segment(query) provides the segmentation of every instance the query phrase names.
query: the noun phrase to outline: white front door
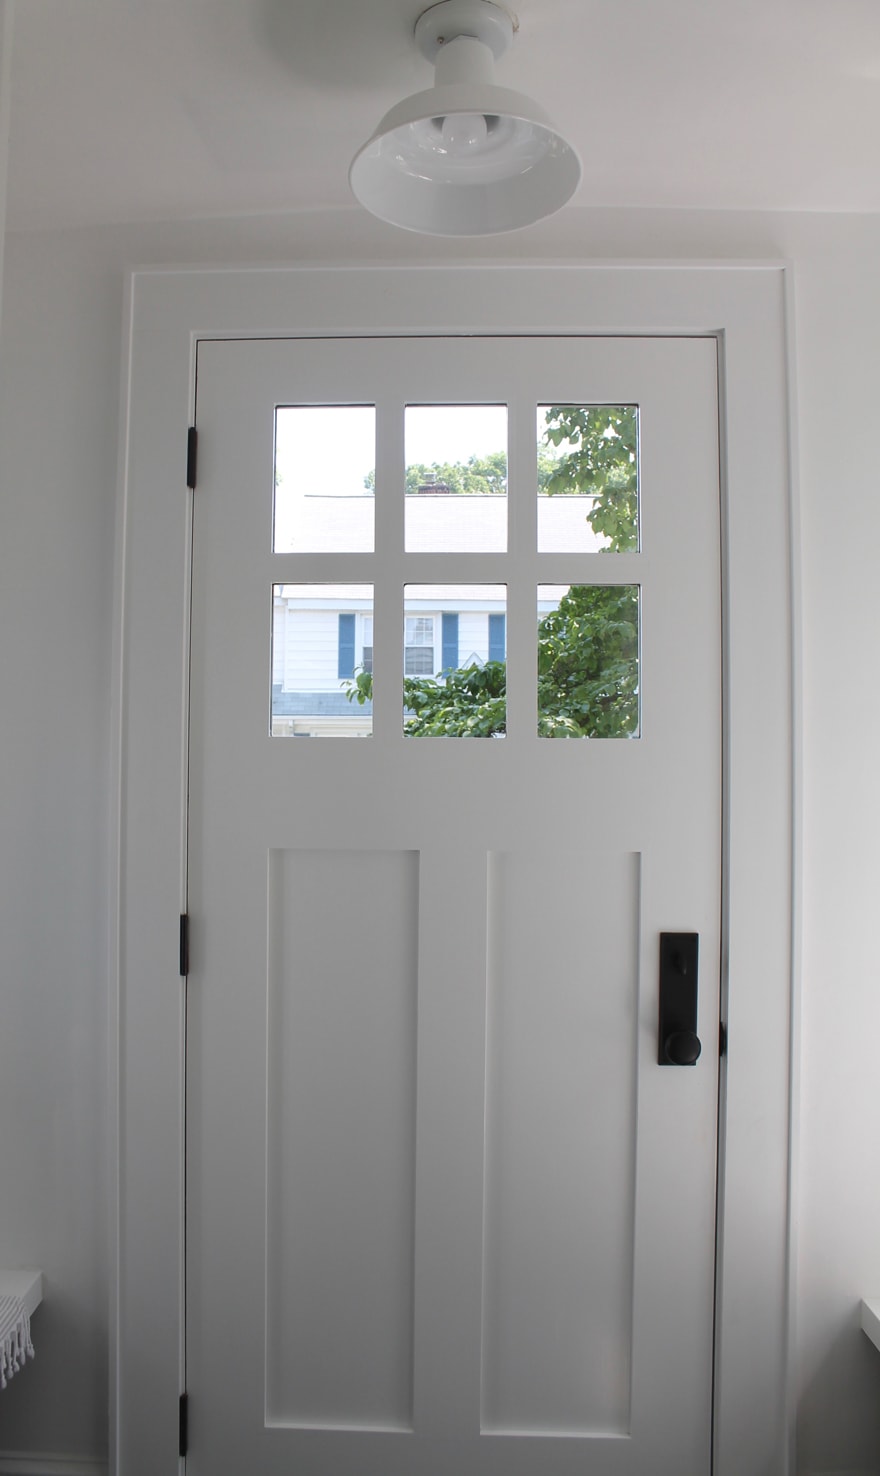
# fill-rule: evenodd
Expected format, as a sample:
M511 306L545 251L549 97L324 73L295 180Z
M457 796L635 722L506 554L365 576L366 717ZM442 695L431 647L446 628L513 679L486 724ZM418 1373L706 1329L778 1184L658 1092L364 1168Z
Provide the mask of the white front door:
M190 1468L200 1476L558 1476L708 1476L710 1461L721 887L720 562L716 354L714 339L497 338L202 342L198 352L199 475L194 509L189 820L191 951L187 1028L187 1371ZM638 427L639 513L630 548L606 548L588 521L589 499L537 496L538 425L593 406L625 407ZM599 587L628 608L630 648L613 646L586 699L571 671L548 669L549 616ZM657 980L661 931L700 934L699 1060L695 1067L659 1066ZM416 736L401 673L447 690L462 714L453 670L496 676L507 659L495 737ZM508 492L455 494L434 470L405 492L405 469L486 460L493 448L454 407L477 407L508 455ZM576 736L590 701L597 720L602 736ZM585 618L582 647L598 640Z

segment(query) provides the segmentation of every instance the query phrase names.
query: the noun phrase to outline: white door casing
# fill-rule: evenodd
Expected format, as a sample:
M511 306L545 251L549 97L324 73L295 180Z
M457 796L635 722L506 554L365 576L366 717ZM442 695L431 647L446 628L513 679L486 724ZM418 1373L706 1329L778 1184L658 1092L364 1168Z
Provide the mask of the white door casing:
M790 706L788 536L782 271L490 271L371 273L138 274L135 279L124 525L120 550L121 606L125 613L119 693L123 829L120 853L120 1211L118 1421L120 1471L171 1469L176 1456L181 1240L182 1011L175 985L174 907L181 907L183 863L180 834L188 518L180 452L171 454L175 425L184 438L196 337L216 335L390 331L597 331L718 330L722 370L722 421L725 428L729 782L728 925L724 954L727 1017L736 1051L723 1075L719 1371L717 1435L718 1470L784 1469L787 1430L784 1392L790 896ZM171 936L159 927L171 901Z

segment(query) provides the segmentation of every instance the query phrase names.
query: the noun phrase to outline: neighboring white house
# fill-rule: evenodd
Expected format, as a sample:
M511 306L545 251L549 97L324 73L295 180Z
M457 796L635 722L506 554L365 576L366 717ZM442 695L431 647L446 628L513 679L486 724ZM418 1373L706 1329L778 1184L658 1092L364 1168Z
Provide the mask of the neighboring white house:
M371 731L371 704L350 701L347 695L356 672L373 670L373 598L372 585L295 585L274 585L272 732L274 736L362 735ZM506 592L503 585L453 585L445 586L409 586L403 619L403 670L407 675L436 676L457 667L506 659Z
M273 586L273 629L271 731L274 736L364 736L372 730L371 706L348 698L357 672L373 670L373 586L365 583L280 583ZM506 587L502 584L451 584L407 585L403 593L401 670L404 675L439 677L448 670L506 658ZM464 495L427 494L406 498L406 546L408 552L499 552L507 547L507 498L502 495ZM307 552L368 551L373 548L373 495L345 497L308 495L298 500L305 516L291 520L291 545ZM593 499L576 496L540 497L538 515L539 547L555 551L594 551L601 546L585 518ZM536 617L555 607L558 597L541 599Z

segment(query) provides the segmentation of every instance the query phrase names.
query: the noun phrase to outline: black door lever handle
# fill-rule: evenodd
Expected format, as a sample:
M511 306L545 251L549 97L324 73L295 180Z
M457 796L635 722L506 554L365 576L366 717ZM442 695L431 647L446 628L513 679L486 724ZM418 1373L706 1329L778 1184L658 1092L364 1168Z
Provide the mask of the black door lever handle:
M701 1043L697 1034L698 983L698 933L660 933L658 1064L662 1065L693 1066L701 1055Z

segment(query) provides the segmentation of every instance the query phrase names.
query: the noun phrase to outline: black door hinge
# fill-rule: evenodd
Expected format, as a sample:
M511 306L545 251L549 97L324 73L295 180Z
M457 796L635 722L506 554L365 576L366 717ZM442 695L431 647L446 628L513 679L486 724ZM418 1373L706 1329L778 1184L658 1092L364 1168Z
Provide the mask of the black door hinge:
M179 946L179 972L181 977L187 977L189 972L189 923L188 914L180 914Z
M197 455L197 430L195 426L191 426L188 430L186 476L186 484L189 489L194 489L196 485Z
M724 1057L727 1052L727 1029L725 1024L721 1021L719 1028L719 1056Z
M178 1449L179 1457L186 1457L188 1450L188 1396L185 1392L180 1395L179 1402L179 1440Z

